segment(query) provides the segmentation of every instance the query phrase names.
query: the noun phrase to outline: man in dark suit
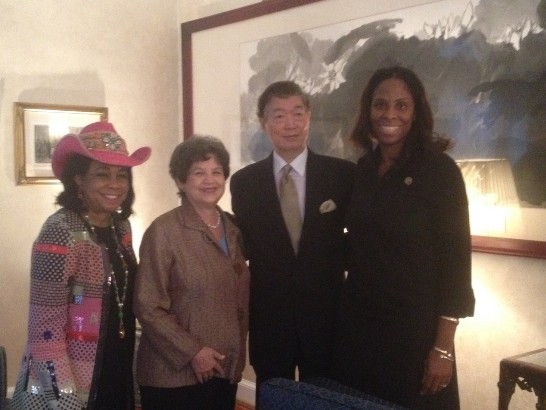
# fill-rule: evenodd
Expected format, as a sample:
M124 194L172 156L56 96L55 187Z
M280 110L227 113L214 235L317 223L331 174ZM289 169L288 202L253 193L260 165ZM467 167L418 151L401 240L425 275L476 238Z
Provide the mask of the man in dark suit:
M345 263L344 216L352 187L354 164L345 160L316 154L307 148L307 141L311 115L309 98L294 82L282 81L269 85L258 100L258 116L262 127L274 146L274 151L265 159L247 166L234 174L231 180L232 209L242 231L251 274L249 344L250 362L257 376L257 389L263 381L275 377L294 379L297 367L300 380L317 376L327 376L331 355L336 299L344 277ZM291 165L289 174L296 187L302 228L295 236L290 234L281 206L279 191L285 164Z

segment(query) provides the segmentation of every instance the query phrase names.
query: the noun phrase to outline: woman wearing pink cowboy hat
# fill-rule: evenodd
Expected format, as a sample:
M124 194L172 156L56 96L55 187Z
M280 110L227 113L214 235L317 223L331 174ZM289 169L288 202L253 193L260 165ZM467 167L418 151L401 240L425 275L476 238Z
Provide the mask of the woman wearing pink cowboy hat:
M124 141L109 122L98 122L85 126L78 135L68 134L61 139L53 152L52 165L54 175L62 182L64 190L57 196L56 203L62 207L47 219L33 246L31 265L31 280L28 339L12 403L13 409L134 409L134 399L132 369L135 337L135 319L131 309L136 260L131 241L131 228L128 220L135 197L132 182L131 167L142 164L150 157L151 149L143 147L129 155Z

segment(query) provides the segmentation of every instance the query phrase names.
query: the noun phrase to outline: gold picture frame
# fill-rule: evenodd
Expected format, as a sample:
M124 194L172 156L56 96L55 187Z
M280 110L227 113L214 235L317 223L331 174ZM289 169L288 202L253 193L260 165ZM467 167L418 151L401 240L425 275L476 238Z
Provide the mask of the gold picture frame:
M44 104L36 103L14 102L15 163L16 179L17 185L42 184L52 184L60 182L54 177L51 165L51 154L58 140L63 136L69 133L78 133L81 128L88 124L99 121L108 121L108 108L104 107Z

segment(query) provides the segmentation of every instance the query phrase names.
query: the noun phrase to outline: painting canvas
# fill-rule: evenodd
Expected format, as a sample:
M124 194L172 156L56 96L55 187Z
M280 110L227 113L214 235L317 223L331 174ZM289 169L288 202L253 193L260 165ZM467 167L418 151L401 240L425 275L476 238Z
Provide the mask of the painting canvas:
M316 152L356 160L360 156L347 140L358 108L358 99L367 80L378 67L399 64L412 68L424 82L434 112L436 132L449 136L456 145L448 153L457 161L465 179L470 205L473 250L539 258L546 258L546 133L546 32L546 0L385 0L381 2L365 2L361 0L269 0L182 24L183 131L185 139L196 133L215 135L222 139L230 153L233 171L268 155L271 148L256 119L256 99L267 85L277 80L293 79L310 94L313 114L309 145ZM230 199L228 194L221 199L223 208L230 209Z
M241 162L245 164L265 157L272 147L256 121L255 109L257 97L268 84L277 80L292 79L311 95L313 115L309 144L317 152L353 159L358 155L347 140L358 106L358 100L363 87L372 72L378 67L399 64L412 68L425 83L434 114L436 131L453 139L454 146L449 153L458 161L485 159L506 159L510 164L520 207L546 207L546 31L546 2L535 0L449 0L327 26L260 39L241 45Z

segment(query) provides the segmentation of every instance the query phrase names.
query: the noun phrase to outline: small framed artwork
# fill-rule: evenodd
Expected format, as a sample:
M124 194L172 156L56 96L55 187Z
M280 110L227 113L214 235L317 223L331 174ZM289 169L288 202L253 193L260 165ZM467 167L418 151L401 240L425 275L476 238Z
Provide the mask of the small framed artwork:
M50 184L60 182L54 177L51 165L51 155L59 139L65 135L71 133L77 134L85 125L99 121L108 121L108 109L104 107L76 106L44 104L16 102L14 108L16 181L18 185L37 184Z

